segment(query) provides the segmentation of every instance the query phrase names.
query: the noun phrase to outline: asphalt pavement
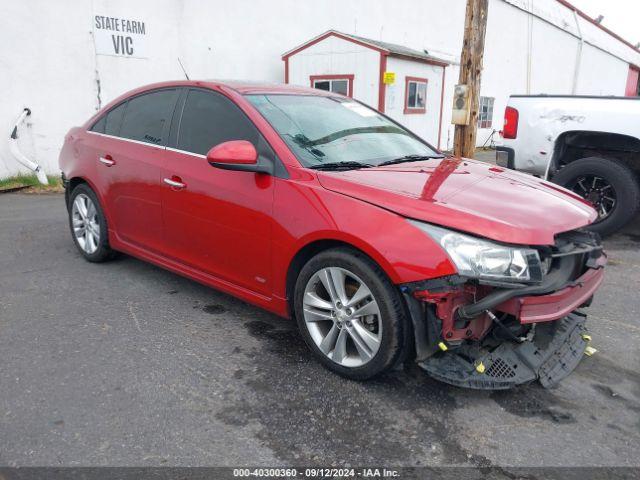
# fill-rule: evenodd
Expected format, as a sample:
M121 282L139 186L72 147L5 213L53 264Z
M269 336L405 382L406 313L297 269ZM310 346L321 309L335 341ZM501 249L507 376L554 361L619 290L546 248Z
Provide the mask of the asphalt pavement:
M211 289L126 255L107 264L89 264L77 252L70 237L62 195L0 194L0 465L96 466L381 465L391 466L464 465L480 469L492 466L640 466L638 450L640 443L640 231L634 227L605 241L610 260L605 282L595 298L588 323L598 354L585 358L574 373L551 391L534 384L505 392L480 392L447 386L427 377L419 368L408 367L367 383L350 382L322 368L309 354L294 324Z

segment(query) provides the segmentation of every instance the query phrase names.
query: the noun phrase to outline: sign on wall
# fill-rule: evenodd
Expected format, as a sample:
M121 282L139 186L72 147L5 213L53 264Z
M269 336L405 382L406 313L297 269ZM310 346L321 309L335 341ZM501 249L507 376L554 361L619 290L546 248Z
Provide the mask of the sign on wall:
M389 85L393 85L395 82L395 72L391 72L387 71L388 72L384 72L383 79L383 83Z
M137 19L94 15L94 38L96 54L134 58L148 58L147 49L148 31L147 26L144 21Z

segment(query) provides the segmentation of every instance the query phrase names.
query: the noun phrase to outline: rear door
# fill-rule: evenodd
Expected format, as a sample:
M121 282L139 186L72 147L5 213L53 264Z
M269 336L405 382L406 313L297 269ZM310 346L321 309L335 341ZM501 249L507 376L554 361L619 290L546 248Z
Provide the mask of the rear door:
M255 126L236 104L220 93L209 90L193 88L186 90L176 112L170 145L167 149L163 178L165 182L162 193L164 226L164 233L170 256L184 264L237 286L266 295L270 294L270 274L272 211L274 180L270 175L218 169L211 166L206 160L206 154L214 145L231 140L247 140L254 144L262 158L275 162L275 155Z
M109 211L113 229L120 240L159 254L165 250L163 237L161 204L162 182L161 170L171 119L180 90L173 88L145 93L131 98L112 111L122 111L110 122L111 112L106 117L104 138L97 160L106 203Z

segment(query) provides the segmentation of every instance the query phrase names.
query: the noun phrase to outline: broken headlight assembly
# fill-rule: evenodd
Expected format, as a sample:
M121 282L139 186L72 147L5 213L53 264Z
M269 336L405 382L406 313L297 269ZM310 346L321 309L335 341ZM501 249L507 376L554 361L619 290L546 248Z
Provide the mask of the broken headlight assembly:
M429 224L413 220L407 220L413 225L421 230L438 243L446 252L458 270L458 275L477 279L483 283L492 284L505 282L510 283L538 283L542 281L542 263L537 250L503 245Z

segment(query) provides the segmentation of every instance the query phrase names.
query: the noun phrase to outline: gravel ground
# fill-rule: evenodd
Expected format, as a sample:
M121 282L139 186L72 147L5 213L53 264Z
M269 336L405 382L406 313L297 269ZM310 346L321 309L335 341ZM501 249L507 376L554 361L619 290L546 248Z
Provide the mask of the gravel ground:
M98 466L351 465L417 466L464 465L481 469L490 466L639 466L640 424L640 294L640 232L635 228L605 241L610 258L606 281L594 300L588 324L599 354L584 360L573 374L552 391L533 385L502 393L478 392L450 387L428 378L420 369L410 367L367 383L350 382L326 371L311 358L293 324L228 296L128 256L106 264L92 264L83 260L71 242L62 195L0 195L0 465Z

